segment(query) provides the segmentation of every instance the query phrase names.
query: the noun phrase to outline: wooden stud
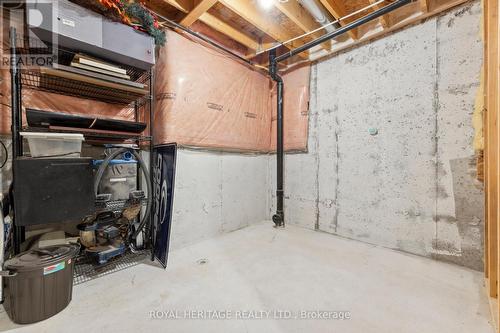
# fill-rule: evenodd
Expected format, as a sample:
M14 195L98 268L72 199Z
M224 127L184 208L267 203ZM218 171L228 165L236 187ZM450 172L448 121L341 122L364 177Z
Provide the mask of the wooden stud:
M483 13L483 71L484 87L483 86L484 95L483 130L483 135L484 145L483 149L484 167L484 193L485 197L484 218L484 270L486 279L488 279L490 270L489 253L489 223L488 214L489 210L488 205L488 198L489 188L488 190L489 176L488 141L489 132L488 131L487 108L488 82L488 50L487 46L488 34L488 19L487 10L488 6L487 1L482 1ZM489 289L489 280L487 286Z
M206 12L219 1L215 0L200 0L194 7L180 22L180 24L185 26L187 27L194 23L197 20Z
M494 238L496 241L496 247L492 249L497 251L494 259L496 262L496 296L500 295L500 286L499 282L500 272L500 266L499 262L500 258L500 229L499 225L500 217L500 207L499 203L500 197L500 184L498 178L500 171L500 146L499 142L500 138L500 127L498 123L500 119L500 102L498 94L500 90L500 62L499 58L500 54L499 33L500 25L498 0L488 0L488 9L490 17L488 21L489 28L492 28L488 33L488 68L491 74L488 86L488 97L492 119L493 123L490 128L494 133L489 132L491 140L489 150L492 163L489 170L493 186L490 190L494 192L488 206L494 201L494 207L489 207L489 211L494 211L493 229L496 230L496 237L489 238L489 242ZM495 317L500 319L500 308L497 307Z
M489 278L489 287L488 285L489 296L496 298L498 294L498 270L500 267L498 264L499 252L498 239L498 202L498 169L499 165L498 160L498 138L499 140L497 121L498 123L498 34L498 4L497 0L488 0L488 24L487 54L488 66L487 81L487 102L486 107L487 131L488 135L487 142L488 175L487 177L488 185L487 202L488 210L487 214L488 224L488 242Z

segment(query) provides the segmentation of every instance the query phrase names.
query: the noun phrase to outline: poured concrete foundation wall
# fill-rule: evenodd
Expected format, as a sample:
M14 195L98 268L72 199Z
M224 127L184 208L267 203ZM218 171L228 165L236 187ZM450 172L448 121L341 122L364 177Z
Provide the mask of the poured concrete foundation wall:
M4 194L8 193L8 191L12 176L11 173L12 163L11 159L12 151L11 141L10 137L4 136L0 136L0 140L4 143L8 151L7 153L8 157L8 161L0 171L0 191ZM0 147L2 150L0 160L0 166L4 162L5 158L5 151L3 151L3 147Z
M310 131L307 154L286 155L285 205L287 222L407 252L449 261L480 270L482 266L483 192L480 184L475 181L475 166L473 146L472 112L482 61L482 45L480 37L480 2L475 2L455 9L448 13L319 63L312 67L311 88ZM270 195L274 195L275 157L269 162Z
M171 233L171 249L178 248L227 232L233 231L269 218L267 209L269 200L268 193L267 177L268 155L234 154L230 153L188 150L179 148L177 156L174 202L174 212ZM11 165L10 160L0 173L2 193L7 193L11 178ZM2 138L10 150L10 139ZM144 154L145 162L149 161L148 154Z
M178 248L227 232L233 231L269 218L267 209L268 195L267 175L268 155L251 155L178 149L177 157L174 202L174 212L172 224L171 248Z

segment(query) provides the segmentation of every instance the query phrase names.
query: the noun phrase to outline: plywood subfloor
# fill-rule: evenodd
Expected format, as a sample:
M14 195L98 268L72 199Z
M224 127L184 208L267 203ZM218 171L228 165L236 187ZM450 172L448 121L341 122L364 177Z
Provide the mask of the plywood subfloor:
M56 316L40 323L21 327L12 324L4 313L0 313L0 330L13 329L12 332L216 332L375 332L444 332L489 333L494 331L489 322L489 308L481 273L448 264L340 238L326 234L290 226L283 230L275 230L268 221L172 252L169 268L165 271L153 266L144 264L75 287L73 301L65 310ZM300 311L350 311L352 318L348 320L254 319L234 319L239 311L261 311L287 310L294 316ZM183 319L186 310L208 310L230 311L233 319L221 320ZM177 311L177 319L151 319L151 311Z

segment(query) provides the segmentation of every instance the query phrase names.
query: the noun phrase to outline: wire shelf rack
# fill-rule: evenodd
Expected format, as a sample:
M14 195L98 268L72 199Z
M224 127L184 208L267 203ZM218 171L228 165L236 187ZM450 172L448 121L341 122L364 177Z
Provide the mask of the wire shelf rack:
M150 99L149 81L151 74L149 70L144 70L124 64L117 64L106 59L107 63L125 70L127 75L130 79L115 79L111 76L94 73L90 71L74 69L71 65L78 53L60 47L56 47L33 38L27 37L17 37L16 51L21 67L21 83L24 88L31 89L77 97L86 98L109 103L134 106L135 102L144 103ZM62 67L76 71L77 73L59 69ZM102 76L108 78L103 80Z
M38 39L25 36L21 30L19 35L15 28L11 26L9 43L3 43L0 47L3 55L10 55L11 82L13 101L11 106L13 116L12 123L14 158L23 157L22 146L23 142L20 133L22 126L23 89L39 90L57 94L89 99L99 102L118 104L121 110L129 109L133 112L135 121L149 123L148 129L141 133L65 127L49 126L43 129L30 127L23 128L27 131L34 131L82 133L87 141L99 143L130 141L139 143L140 147L148 147L153 152L153 132L151 128L154 103L152 85L152 68L146 70L106 59L97 64L91 55L86 55L64 48L53 46ZM78 284L137 265L151 255L151 235L146 233L147 237L143 237L147 249L139 252L128 250L123 255L110 259L107 263L99 265L92 256L82 255L75 259L74 284ZM16 231L12 246L15 253L19 253L25 232L15 219L13 227ZM112 207L104 207L104 209L113 209L127 206L120 202L114 202ZM91 68L83 66L83 58ZM151 228L146 225L146 232ZM148 181L153 182L151 177Z
M150 250L145 250L134 252L127 250L127 252L120 256L110 259L107 263L99 265L91 257L83 255L76 258L73 282L74 285L78 285L92 280L101 277L135 266L141 263L151 255Z
M27 132L68 133L80 133L84 135L86 141L100 141L104 140L107 142L112 142L116 141L121 142L129 140L130 141L150 141L152 136L123 132L104 131L91 130L79 128L69 128L57 127L53 128L39 127L22 127L23 132Z
M96 205L96 209L99 211L120 211L133 206L136 205L146 206L147 204L147 199L139 199L137 200L116 200L104 202L97 202Z

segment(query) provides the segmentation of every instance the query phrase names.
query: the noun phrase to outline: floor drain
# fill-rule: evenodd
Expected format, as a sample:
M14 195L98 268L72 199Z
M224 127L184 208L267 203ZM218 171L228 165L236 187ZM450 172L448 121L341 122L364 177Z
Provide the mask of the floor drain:
M197 262L199 265L203 265L208 263L208 259L204 258L197 260Z

